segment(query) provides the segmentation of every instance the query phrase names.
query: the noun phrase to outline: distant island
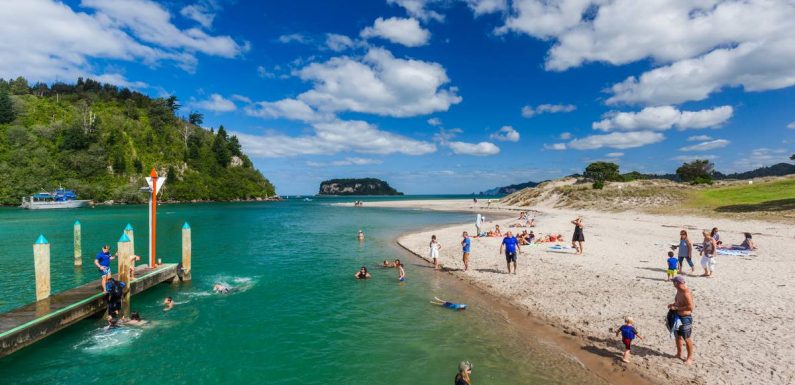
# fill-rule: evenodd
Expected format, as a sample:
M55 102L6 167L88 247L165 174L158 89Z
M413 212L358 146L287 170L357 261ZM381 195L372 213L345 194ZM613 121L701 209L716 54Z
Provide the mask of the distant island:
M242 149L237 137L229 134L221 124L217 130L202 128L203 115L192 111L183 116L178 115L181 107L177 97L153 98L133 90L82 78L73 84L58 82L51 84L38 83L30 85L24 77L8 80L0 79L0 170L3 177L0 196L0 205L19 205L22 197L44 190L50 191L60 186L75 190L81 199L89 199L99 202L142 203L147 197L139 191L152 168L168 179L161 194L164 201L225 201L269 198L275 195L274 186L257 170Z
M361 178L357 179L332 179L321 182L318 195L403 195L403 193L399 192L393 188L385 181L374 178Z

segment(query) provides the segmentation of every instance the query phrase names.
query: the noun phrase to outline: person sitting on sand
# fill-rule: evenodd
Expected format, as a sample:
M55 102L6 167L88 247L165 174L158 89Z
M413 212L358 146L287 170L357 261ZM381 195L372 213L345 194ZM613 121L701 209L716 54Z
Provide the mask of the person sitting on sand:
M438 297L434 297L434 300L430 301L430 303L436 305L444 307L449 309L456 310L463 310L467 308L466 304L453 303L445 300L439 299Z
M710 234L711 236L715 241L717 246L720 247L722 244L720 237L719 231L717 227L715 227L711 230Z
M382 266L383 267L388 268L392 268L396 267L395 263L394 262L390 262L386 260L384 260Z
M396 259L395 262L399 272L399 280L400 282L404 282L406 280L406 276L405 271L402 264L399 259Z
M458 372L455 378L454 385L472 385L471 381L470 376L472 372L472 364L468 361L462 361L458 367Z
M355 274L355 278L358 279L366 279L371 278L371 276L366 267L364 266L362 266L360 270L356 273Z
M499 225L495 225L495 231L494 229L495 236L497 236L499 237L503 235L502 233Z
M164 307L163 311L168 311L172 309L174 305L172 297L171 298L170 296L165 298L163 303Z
M622 361L629 363L631 343L636 337L643 340L642 336L638 332L634 326L634 321L632 317L626 316L624 319L624 324L615 332L617 337L620 333L625 347Z
M527 239L529 235L527 231L528 230L523 230L523 232L522 233L517 235L517 238L520 244L523 245L528 245Z
M752 239L752 234L748 232L745 232L744 235L745 238L743 242L738 246L742 249L749 250L756 250L757 248L755 244Z

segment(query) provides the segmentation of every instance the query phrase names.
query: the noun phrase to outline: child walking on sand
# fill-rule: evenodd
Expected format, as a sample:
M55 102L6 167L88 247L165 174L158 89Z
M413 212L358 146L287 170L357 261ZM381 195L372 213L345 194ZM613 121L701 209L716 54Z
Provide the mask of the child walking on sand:
M625 323L616 331L616 336L621 334L623 342L625 346L625 351L623 354L622 362L629 362L631 344L635 337L637 337L642 340L643 340L642 336L638 333L634 326L634 321L632 317L626 316L624 319Z
M667 275L666 282L670 281L672 278L676 276L679 268L678 264L679 260L674 255L673 251L668 251L667 268Z

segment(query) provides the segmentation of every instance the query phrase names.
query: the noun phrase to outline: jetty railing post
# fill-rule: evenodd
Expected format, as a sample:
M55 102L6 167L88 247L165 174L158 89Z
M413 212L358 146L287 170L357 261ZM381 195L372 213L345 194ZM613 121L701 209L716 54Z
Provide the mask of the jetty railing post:
M185 281L191 281L191 254L192 250L191 241L191 229L188 223L186 221L182 228L182 257L183 279Z
M50 270L50 245L46 238L41 234L33 245L34 255L34 264L36 291L36 300L39 301L48 298L51 293Z
M131 252L131 242L126 233L123 233L118 242L117 249L118 253L117 257L118 265L118 272L119 280L125 284L124 294L122 300L122 316L127 317L129 316L130 302L129 304L130 298L129 261L132 254Z
M81 235L81 224L79 220L76 220L74 224L74 266L78 267L82 266L82 258Z
M129 238L130 246L130 253L131 255L135 255L134 233L134 229L129 222L124 229L124 234Z

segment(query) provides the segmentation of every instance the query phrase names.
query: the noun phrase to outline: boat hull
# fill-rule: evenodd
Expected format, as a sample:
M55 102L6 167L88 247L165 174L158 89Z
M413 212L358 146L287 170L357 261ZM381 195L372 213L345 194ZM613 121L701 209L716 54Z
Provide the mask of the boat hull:
M70 200L66 201L62 201L58 202L50 201L36 201L32 202L28 201L24 201L21 206L22 208L27 209L35 210L40 209L63 209L78 208L86 206L91 201L87 200Z

